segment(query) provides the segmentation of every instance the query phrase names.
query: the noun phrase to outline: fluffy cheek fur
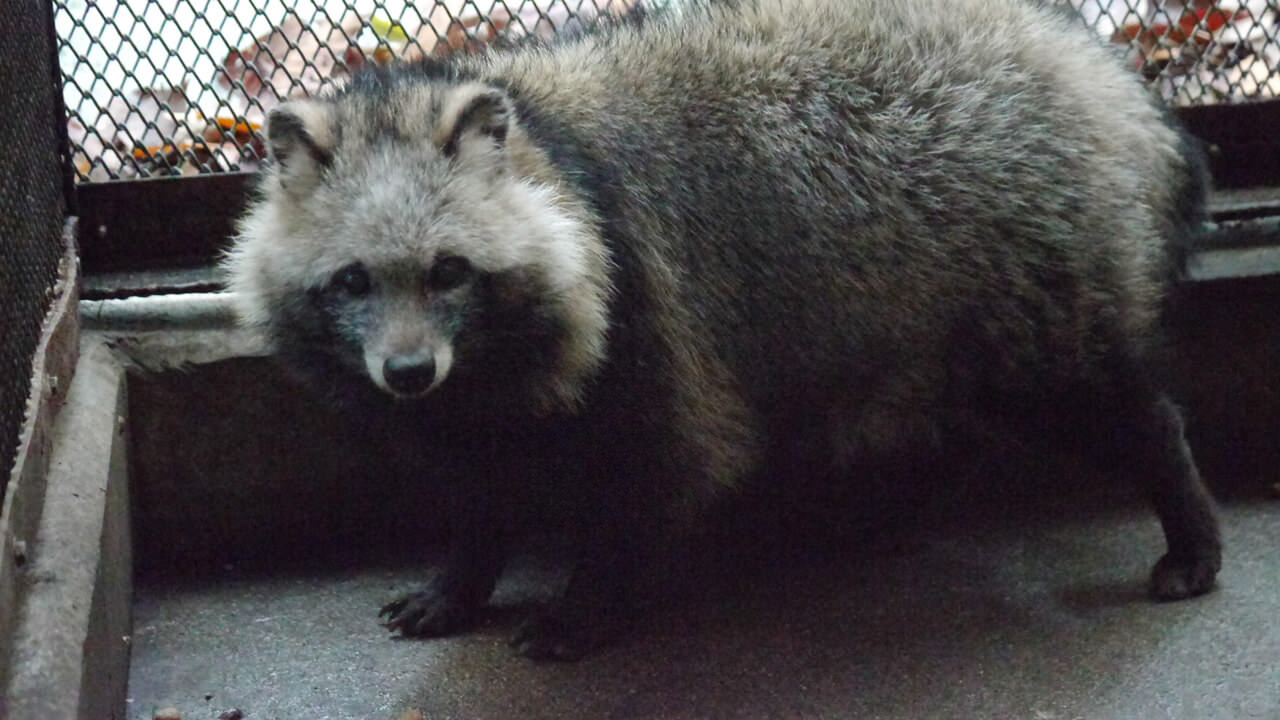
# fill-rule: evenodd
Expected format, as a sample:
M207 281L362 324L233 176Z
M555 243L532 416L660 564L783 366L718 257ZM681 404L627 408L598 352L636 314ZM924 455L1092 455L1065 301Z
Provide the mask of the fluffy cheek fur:
M477 184L474 177L458 177L450 191L450 203L462 226L472 230L465 244L477 265L490 269L493 306L501 317L515 317L520 302L526 303L523 316L530 324L525 330L533 339L555 334L554 359L538 358L546 361L536 374L539 383L537 404L547 411L578 408L582 400L582 390L603 362L608 324L607 304L612 291L608 275L609 260L596 238L596 229L589 216L553 187L505 176L486 184ZM505 335L517 331L510 322L499 329Z
M457 384L480 383L476 395L491 395L504 401L516 400L532 409L545 409L547 389L560 370L562 347L566 340L566 322L546 284L530 271L514 270L485 275L478 279L474 288L473 306L454 338L454 373L458 379Z
M268 325L271 341L284 367L305 384L316 389L340 405L379 392L366 375L362 334L358 330L358 318L344 316L342 305L329 293L322 289L296 288L284 294L271 307Z

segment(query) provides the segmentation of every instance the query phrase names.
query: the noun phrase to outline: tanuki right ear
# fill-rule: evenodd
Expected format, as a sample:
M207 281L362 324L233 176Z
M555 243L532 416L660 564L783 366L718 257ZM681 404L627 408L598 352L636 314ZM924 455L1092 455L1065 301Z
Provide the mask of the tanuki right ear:
M266 125L267 150L278 165L278 176L282 186L290 193L299 196L309 193L318 182L323 170L331 164L338 139L331 105L316 100L294 100L280 105L269 112Z

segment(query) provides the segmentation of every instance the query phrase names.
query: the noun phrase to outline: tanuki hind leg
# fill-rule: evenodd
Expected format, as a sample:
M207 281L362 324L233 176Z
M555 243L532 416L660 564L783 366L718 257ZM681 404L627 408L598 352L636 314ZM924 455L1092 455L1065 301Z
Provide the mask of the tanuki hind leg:
M1107 411L1094 419L1099 421L1093 432L1095 448L1111 466L1141 482L1152 501L1165 535L1168 550L1154 567L1150 581L1150 593L1158 600L1175 600L1203 594L1212 588L1221 565L1221 541L1211 496L1203 484L1185 437L1180 412L1164 394L1139 393L1131 402L1119 402L1113 397L1106 403Z
M1171 600L1199 595L1211 589L1221 565L1221 540L1209 493L1203 484L1184 435L1182 419L1168 397L1161 397L1153 408L1150 443L1154 453L1147 468L1145 479L1165 533L1168 550L1154 568L1151 579L1151 592L1158 599Z

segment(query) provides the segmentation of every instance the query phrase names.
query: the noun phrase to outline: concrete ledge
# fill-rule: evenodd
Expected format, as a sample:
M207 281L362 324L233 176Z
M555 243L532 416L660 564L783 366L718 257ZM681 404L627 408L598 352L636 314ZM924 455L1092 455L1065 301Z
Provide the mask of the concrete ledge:
M1188 271L1190 279L1194 281L1202 281L1264 276L1280 274L1280 246L1271 245L1254 247L1214 249L1203 250L1195 254L1190 262Z
M112 351L94 335L82 338L80 359L63 408L53 426L51 452L41 519L18 576L18 611L13 632L10 675L0 715L15 720L54 718L123 718L129 654L128 636L131 593L131 548L128 509L124 370Z
M9 674L9 660L18 601L18 576L27 560L42 510L53 442L54 423L72 379L78 352L78 264L73 243L74 223L72 219L64 229L65 246L52 302L44 319L41 336L33 355L25 417L8 482L2 485L3 503L0 512L0 687L4 687ZM3 696L0 696L0 718L4 717Z

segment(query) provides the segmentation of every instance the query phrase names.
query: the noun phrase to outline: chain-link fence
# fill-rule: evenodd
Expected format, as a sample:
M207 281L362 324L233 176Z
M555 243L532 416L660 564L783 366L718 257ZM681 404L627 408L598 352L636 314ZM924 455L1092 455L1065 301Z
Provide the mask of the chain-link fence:
M1107 41L1127 47L1129 61L1155 86L1166 101L1176 105L1199 105L1280 97L1280 0L1068 0L1087 26Z
M528 35L546 36L602 14L619 15L648 0L427 0L302 0L54 0L75 170L80 181L253 169L262 154L260 130L265 111L285 97L313 92L365 63L478 50L497 41ZM1182 105L1280 97L1280 0L1057 0L1068 4L1106 41L1128 46L1128 57L1169 102Z
M266 111L283 98L312 93L366 63L386 63L454 52L474 52L496 42L534 35L545 38L603 13L624 14L637 0L438 0L414 3L403 0L169 0L54 0L75 170L79 181L252 169L262 156L260 129Z

